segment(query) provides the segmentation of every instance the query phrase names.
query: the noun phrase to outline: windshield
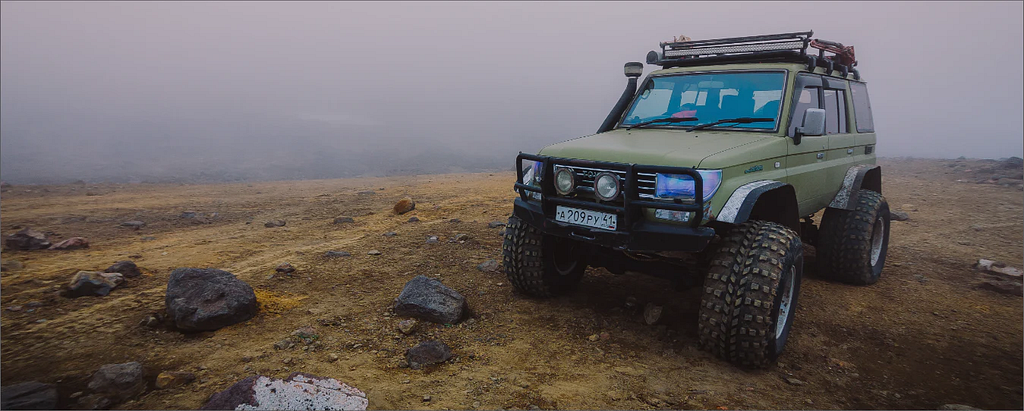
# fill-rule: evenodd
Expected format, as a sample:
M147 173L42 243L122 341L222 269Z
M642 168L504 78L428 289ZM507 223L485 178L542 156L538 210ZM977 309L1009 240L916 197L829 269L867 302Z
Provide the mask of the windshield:
M689 127L721 120L748 117L773 118L773 123L763 122L744 124L722 124L730 128L775 129L779 116L781 99L785 81L785 74L781 72L732 72L734 73L689 74L653 77L646 83L643 90L634 100L620 126L629 126L654 119L696 117L696 122L654 123L653 127Z

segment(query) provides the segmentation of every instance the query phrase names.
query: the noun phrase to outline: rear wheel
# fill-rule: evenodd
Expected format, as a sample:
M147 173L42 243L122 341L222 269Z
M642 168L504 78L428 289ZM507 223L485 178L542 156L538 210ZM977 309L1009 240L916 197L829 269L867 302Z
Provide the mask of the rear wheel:
M775 361L782 352L791 329L803 272L803 246L798 234L786 227L772 222L752 221L738 225L724 235L712 253L701 301L699 324L700 345L720 358L742 366L757 368L765 367Z
M870 285L879 280L886 259L890 227L890 212L887 202L882 195L874 191L862 190L858 196L855 210L828 209L824 212L817 254L818 274L825 278L855 285Z
M507 277L517 290L534 297L550 297L563 294L573 289L581 279L586 268L586 264L581 257L580 243L558 237L544 235L534 228L513 215L506 226L503 247L503 261Z

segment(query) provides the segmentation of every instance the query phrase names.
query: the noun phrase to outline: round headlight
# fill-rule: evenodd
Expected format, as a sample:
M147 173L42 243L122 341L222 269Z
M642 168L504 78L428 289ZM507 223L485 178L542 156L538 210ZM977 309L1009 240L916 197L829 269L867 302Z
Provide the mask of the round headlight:
M619 179L615 174L605 172L597 175L594 181L594 190L597 197L604 201L610 201L614 199L618 196L620 191Z
M557 193L561 195L568 195L575 189L575 174L571 169L565 168L560 168L555 173L555 188Z

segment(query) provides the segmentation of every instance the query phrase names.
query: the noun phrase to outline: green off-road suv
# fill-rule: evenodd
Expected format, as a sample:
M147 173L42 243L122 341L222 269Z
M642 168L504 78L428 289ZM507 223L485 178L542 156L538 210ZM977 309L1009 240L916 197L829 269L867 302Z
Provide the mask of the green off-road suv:
M535 155L520 153L516 160L518 196L505 233L503 248L505 273L518 290L530 296L547 297L565 293L579 282L587 266L603 267L613 273L636 271L676 280L680 286L701 286L699 333L701 345L719 357L744 366L763 367L778 359L790 332L804 269L804 243L815 245L818 276L851 284L867 285L878 281L885 261L891 213L881 193L881 173L873 151L876 141L866 86L857 70L852 46L811 38L813 31L726 39L667 42L648 54L646 63L661 67L637 84L645 66L639 62L626 63L627 88L596 134L548 146ZM819 229L810 218L824 208Z

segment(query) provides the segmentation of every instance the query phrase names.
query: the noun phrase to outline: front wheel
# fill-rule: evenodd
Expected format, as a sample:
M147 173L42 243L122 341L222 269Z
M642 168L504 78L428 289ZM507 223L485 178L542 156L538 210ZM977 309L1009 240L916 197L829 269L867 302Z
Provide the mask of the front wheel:
M817 251L818 273L825 278L855 285L871 285L879 280L886 259L890 228L890 211L886 199L879 193L863 189L858 196L855 210L826 209L822 220L820 237Z
M506 227L503 245L503 260L506 274L509 280L516 289L530 296L542 298L562 295L574 288L581 279L587 266L581 255L579 243L568 239L544 235L535 228L525 223L517 217L511 216Z
M751 221L739 225L727 232L712 252L711 261L705 281L699 314L699 338L702 346L720 358L745 367L763 368L775 361L781 354L789 335L799 294L803 270L803 246L798 233L777 223L762 221Z

